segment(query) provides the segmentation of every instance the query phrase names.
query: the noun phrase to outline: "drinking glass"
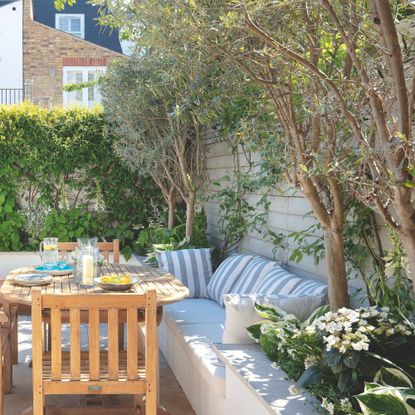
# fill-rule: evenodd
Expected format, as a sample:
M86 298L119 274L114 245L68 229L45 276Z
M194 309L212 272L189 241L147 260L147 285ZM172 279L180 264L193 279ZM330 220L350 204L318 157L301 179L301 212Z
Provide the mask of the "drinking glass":
M39 246L39 251L43 266L47 269L51 269L57 266L58 262L58 238L52 237L48 237L43 239Z
M68 260L69 256L67 252L62 252L58 254L60 255L59 256L58 267L63 270L68 264Z

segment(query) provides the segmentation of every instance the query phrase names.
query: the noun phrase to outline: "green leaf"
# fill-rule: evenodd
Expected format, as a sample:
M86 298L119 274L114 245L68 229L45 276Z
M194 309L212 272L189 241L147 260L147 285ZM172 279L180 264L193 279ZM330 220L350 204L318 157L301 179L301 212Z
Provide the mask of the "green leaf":
M344 364L348 367L354 369L356 368L358 363L360 359L360 357L358 353L351 353L347 355L346 355L343 360Z
M255 303L255 308L259 315L264 318L267 319L274 321L279 321L284 318L284 315L283 315L279 313L273 308L262 306L257 303Z
M364 415L413 415L415 412L410 407L405 404L403 396L399 392L399 388L393 388L380 386L368 389L365 389L365 392L359 395L355 396L359 404Z
M127 261L132 257L133 252L131 246L127 245L123 247L120 252L122 252L121 253Z
M390 368L382 367L375 375L374 381L384 386L407 387L412 388L413 385L410 379L404 372L399 369L395 368Z
M319 367L317 366L311 366L304 371L300 377L297 382L298 386L303 387L308 387L313 385L319 382L323 377L322 373Z
M255 324L248 327L246 329L248 332L254 339L259 340L259 339L261 335L261 329L262 323L257 323L259 324Z
M328 351L324 351L323 353L323 357L334 373L340 373L342 369L343 365L342 364L342 355L338 352L335 350L332 350Z

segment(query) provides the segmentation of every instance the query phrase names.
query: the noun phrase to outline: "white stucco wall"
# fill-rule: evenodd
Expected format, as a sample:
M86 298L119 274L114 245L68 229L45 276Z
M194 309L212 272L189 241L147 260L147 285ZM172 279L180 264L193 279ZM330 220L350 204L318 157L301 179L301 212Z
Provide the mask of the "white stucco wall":
M22 0L18 0L11 3L2 5L0 1L0 88L23 88L23 70L22 39Z

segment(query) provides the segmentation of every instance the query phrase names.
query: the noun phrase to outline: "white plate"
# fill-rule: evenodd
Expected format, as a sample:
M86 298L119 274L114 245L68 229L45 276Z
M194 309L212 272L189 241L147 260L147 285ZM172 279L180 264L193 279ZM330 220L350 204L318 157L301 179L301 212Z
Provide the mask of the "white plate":
M17 284L24 286L39 286L48 284L52 282L54 278L50 275L46 274L20 274L15 276L14 275L13 281Z

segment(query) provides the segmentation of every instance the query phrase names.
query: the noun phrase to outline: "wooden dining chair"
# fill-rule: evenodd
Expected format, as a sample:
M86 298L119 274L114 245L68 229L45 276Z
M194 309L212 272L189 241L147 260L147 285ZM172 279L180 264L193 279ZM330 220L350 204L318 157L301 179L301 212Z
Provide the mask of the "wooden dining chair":
M109 262L111 252L113 255L113 262L118 264L120 261L119 239L115 239L111 242L98 242L98 248L102 253L105 259ZM18 364L18 326L16 323L14 327L12 343L12 358L13 364ZM63 253L72 252L77 249L77 242L58 242L58 251ZM31 315L31 307L27 306L19 305L17 311L17 315ZM124 334L120 328L120 342L124 340ZM45 334L48 331L47 326L48 322L45 322ZM45 335L45 341L48 342L48 339Z
M155 289L143 294L127 294L99 295L95 294L61 295L42 294L40 288L33 288L32 292L33 390L33 415L45 415L45 395L99 395L114 394L133 395L135 404L132 413L139 414L143 395L145 399L145 415L157 415L157 376L158 354L157 329L157 295ZM127 351L119 350L118 337L118 318L120 310L127 312ZM44 350L42 335L42 313L49 310L51 317L51 329L52 339L50 352ZM80 315L85 309L89 315L89 351L81 351ZM62 350L62 312L70 311L70 351ZM103 311L108 314L108 348L101 347L100 322L99 314ZM145 314L145 327L144 354L140 353L138 329L138 310L143 310ZM82 413L97 413L97 407L84 407ZM114 408L108 408L108 414L114 413ZM104 407L99 413L105 413Z
M120 262L119 239L115 239L111 242L98 242L97 246L102 253L105 259L109 262L111 252L113 255L113 263L118 264ZM63 253L74 252L77 248L77 242L58 242L58 251Z

